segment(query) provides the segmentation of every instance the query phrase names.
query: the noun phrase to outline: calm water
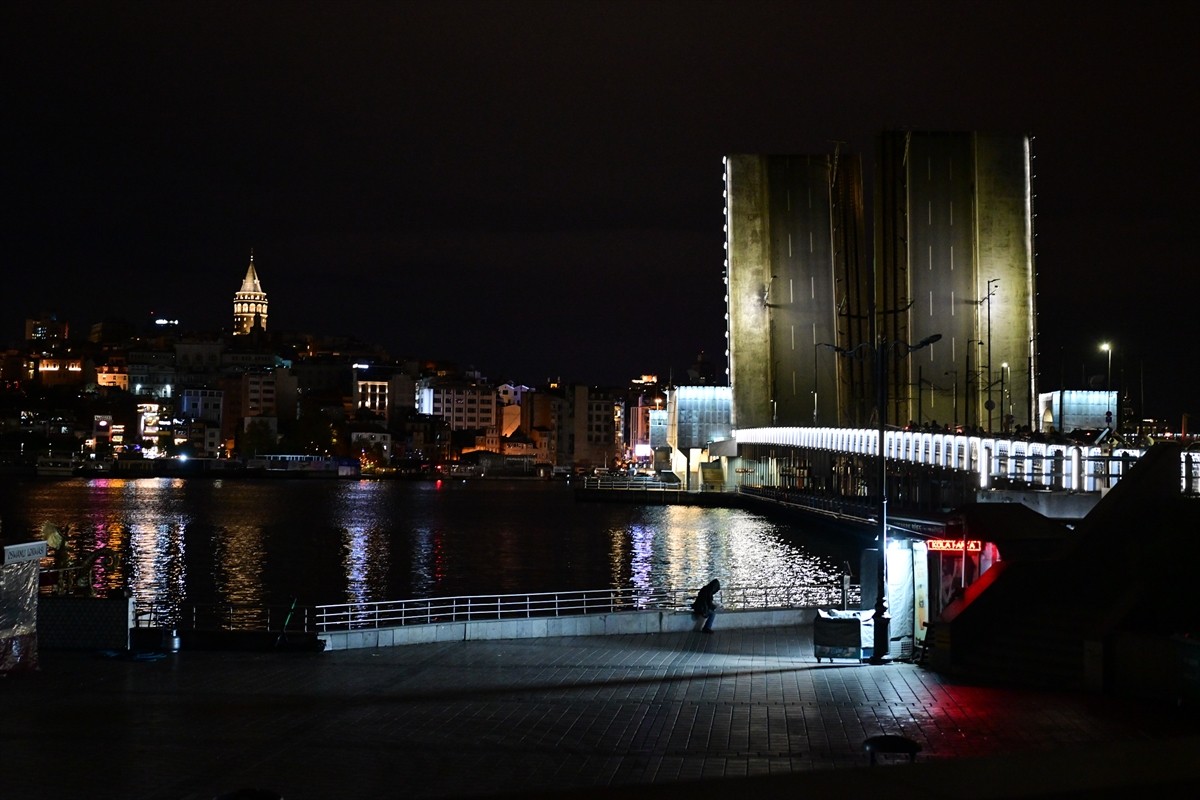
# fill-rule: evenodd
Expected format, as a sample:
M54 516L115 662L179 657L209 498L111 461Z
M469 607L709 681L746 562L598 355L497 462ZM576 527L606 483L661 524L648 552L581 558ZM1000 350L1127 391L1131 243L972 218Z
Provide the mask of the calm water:
M259 605L339 603L437 596L579 590L613 587L694 589L716 576L727 586L804 586L820 604L840 602L842 562L857 564L859 543L816 537L788 524L739 510L576 502L570 489L558 482L446 482L297 480L291 481L144 479L3 480L0 484L0 521L6 544L39 538L44 522L68 531L68 548L78 558L105 546L123 554L119 567L96 577L97 589L130 589L140 602L241 603Z

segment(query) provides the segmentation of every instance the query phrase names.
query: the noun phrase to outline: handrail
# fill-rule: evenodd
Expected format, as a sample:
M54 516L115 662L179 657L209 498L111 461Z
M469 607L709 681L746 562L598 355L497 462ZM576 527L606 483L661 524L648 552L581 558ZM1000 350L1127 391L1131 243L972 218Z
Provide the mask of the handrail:
M685 487L679 482L667 482L652 478L641 479L618 477L598 476L600 477L587 476L582 479L582 489L609 489L618 490L641 489L661 491L686 491Z
M244 604L197 604L139 603L135 605L135 627L167 627L182 631L256 631L325 632L458 622L574 616L637 610L688 611L696 589L647 589L627 588L521 594L457 596L302 606L256 606ZM854 586L846 597L840 587L758 586L724 586L718 598L722 607L731 610L831 607L859 600Z
M188 604L161 602L140 602L135 602L134 613L135 627L158 627L189 631L312 631L312 606L274 605L264 606L234 603Z
M689 609L696 589L672 589L652 590L623 588L617 589L532 594L486 595L322 605L313 608L314 628L319 632L406 626L404 625L570 616L638 610L679 611ZM804 608L836 605L842 602L841 588L825 590L797 586L755 587L723 587L719 599L723 608L735 610L774 608Z

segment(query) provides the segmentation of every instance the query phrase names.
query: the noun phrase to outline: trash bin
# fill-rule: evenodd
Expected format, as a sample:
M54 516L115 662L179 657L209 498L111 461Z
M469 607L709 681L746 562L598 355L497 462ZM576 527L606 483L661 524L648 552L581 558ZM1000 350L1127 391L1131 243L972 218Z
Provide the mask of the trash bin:
M851 659L861 661L864 657L864 642L870 642L873 632L873 609L863 610L818 610L813 629L814 654L818 663L824 658L832 659L837 658Z

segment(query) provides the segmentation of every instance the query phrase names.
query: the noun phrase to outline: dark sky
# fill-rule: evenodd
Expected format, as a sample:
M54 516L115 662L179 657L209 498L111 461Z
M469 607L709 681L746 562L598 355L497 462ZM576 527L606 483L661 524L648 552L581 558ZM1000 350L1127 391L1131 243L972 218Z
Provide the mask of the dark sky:
M2 6L4 246L10 283L0 300L1 338L19 338L25 316L54 308L78 327L108 314L142 320L155 311L199 329L225 326L252 247L277 329L353 334L384 345L396 356L456 359L494 377L537 383L549 377L620 383L645 372L681 375L701 349L724 371L722 155L735 152L828 152L836 139L869 156L882 129L985 130L1033 134L1043 388L1073 387L1106 369L1100 341L1114 341L1113 381L1129 386L1150 415L1200 414L1196 314L1200 292L1193 240L1197 225L1197 14L1192 4L1108 4L996 2L632 2L9 3Z

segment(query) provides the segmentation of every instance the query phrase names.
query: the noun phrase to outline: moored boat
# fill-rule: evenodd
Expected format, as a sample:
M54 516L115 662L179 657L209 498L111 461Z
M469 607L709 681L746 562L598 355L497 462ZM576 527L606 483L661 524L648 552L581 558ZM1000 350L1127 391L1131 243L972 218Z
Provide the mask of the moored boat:
M49 454L38 456L35 466L36 476L41 477L72 477L79 466L73 457Z

